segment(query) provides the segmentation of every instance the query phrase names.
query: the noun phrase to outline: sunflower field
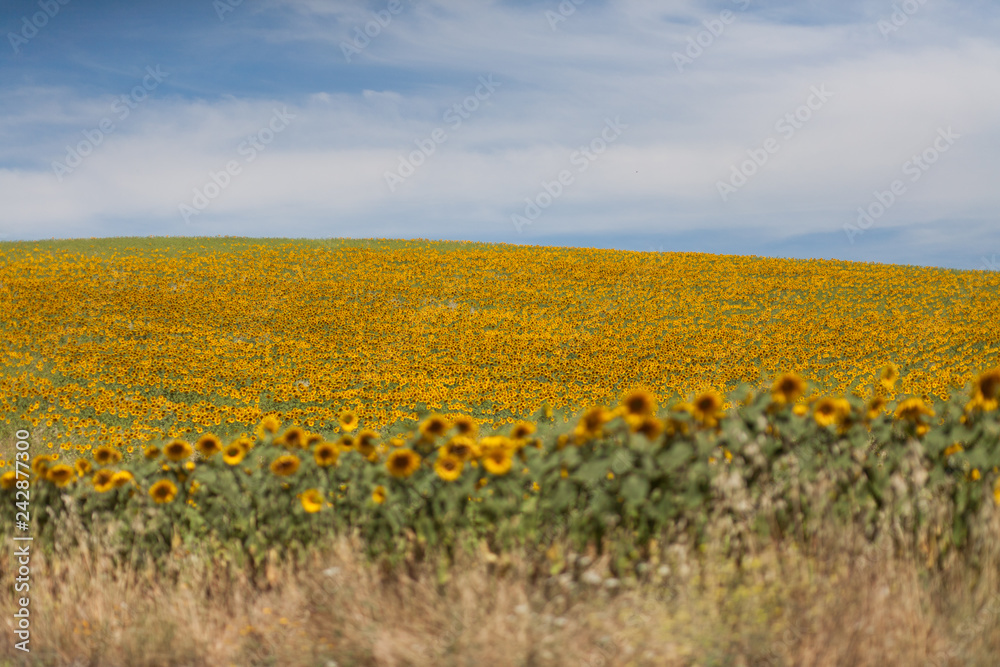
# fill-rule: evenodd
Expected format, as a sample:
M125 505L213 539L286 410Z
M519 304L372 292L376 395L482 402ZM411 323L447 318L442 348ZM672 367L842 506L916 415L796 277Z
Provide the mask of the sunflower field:
M3 336L0 413L11 428L30 426L42 450L31 457L34 524L42 540L55 540L68 522L115 531L124 554L165 554L179 545L227 548L256 565L280 548L301 549L326 533L356 534L371 555L402 553L420 544L453 551L461 540L488 540L494 549L566 538L579 545L611 543L621 569L646 558L658 540L722 541L739 560L755 534L806 540L821 520L830 516L917 549L933 562L985 540L981 527L1000 504L1000 380L996 310L1000 281L994 274L835 262L421 242L253 241L234 238L9 243L1 246L0 293L9 307ZM26 486L10 467L14 448L8 444L0 484L6 496Z

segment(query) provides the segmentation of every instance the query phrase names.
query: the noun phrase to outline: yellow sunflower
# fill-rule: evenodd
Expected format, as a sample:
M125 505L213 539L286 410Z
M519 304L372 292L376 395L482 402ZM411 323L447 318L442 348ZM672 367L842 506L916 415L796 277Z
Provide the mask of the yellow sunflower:
M652 415L648 415L635 421L633 431L641 434L651 441L655 441L662 433L664 429L663 421Z
M324 501L322 493L318 489L312 488L303 492L300 496L300 501L304 510L309 513L314 513L318 512L322 509Z
M119 488L133 481L135 476L129 471L123 470L114 473L111 482L115 488Z
M444 435L451 426L450 422L442 416L438 415L431 415L420 424L419 431L424 438L430 439Z
M64 487L72 481L76 479L76 473L73 467L66 464L58 464L48 469L45 476L46 479L60 487Z
M0 487L4 490L12 490L15 488L17 479L15 471L6 471L0 478Z
M450 482L458 479L462 472L463 466L463 462L460 458L444 455L446 456L439 456L436 461L434 467L436 473L442 480Z
M102 468L95 473L92 480L95 490L99 493L103 493L112 489L113 485L114 471L104 468Z
M515 424L511 432L510 436L512 439L519 440L526 438L531 435L536 431L536 427L533 423L522 421Z
M191 445L187 442L176 438L166 445L163 450L164 455L169 461L176 462L182 461L190 457L193 452Z
M386 466L391 475L398 478L406 478L410 476L419 469L421 458L416 452L408 448L402 448L394 450L390 453L386 461Z
M372 498L373 502L380 504L384 503L387 497L387 492L384 486L378 485L373 489Z
M277 444L281 444L290 449L299 448L304 447L306 433L300 428L296 426L292 426L285 430L283 434L274 442Z
M102 445L93 450L92 455L95 461L99 465L104 466L120 462L122 458L121 452L115 448L107 445Z
M92 470L92 466L89 460L82 458L78 458L74 463L74 467L78 476L82 477L88 475Z
M892 391L899 378L899 369L895 364L889 363L879 371L879 380L881 384L886 391Z
M453 419L453 424L458 435L472 438L476 437L478 430L478 426L474 418L467 416L458 416Z
M484 468L491 474L500 476L505 475L509 472L512 466L512 458L510 452L504 448L494 448L485 454L483 461Z
M927 406L922 399L918 397L914 397L903 401L898 405L895 414L896 419L900 419L910 421L915 423L920 422L922 416L927 416L931 417L935 414L932 409Z
M622 406L625 410L626 415L641 418L652 414L655 410L655 401L650 393L641 389L637 389L628 394L622 401Z
M339 456L339 448L335 443L323 442L314 448L314 457L317 464L321 467L327 467L337 463Z
M222 444L219 438L210 433L206 433L199 438L195 445L198 451L206 458L210 458L222 450Z
M150 495L156 503L160 504L172 502L175 498L177 494L177 487L169 480L164 479L157 482L150 487L149 492Z
M223 461L230 466L235 466L241 463L246 455L246 451L238 442L234 442L226 447L223 451Z
M270 469L273 474L280 477L286 477L295 473L299 467L301 462L298 456L291 454L287 454L278 457L270 464Z
M723 403L723 399L718 393L713 390L709 390L697 396L693 402L693 417L706 427L713 427L717 425Z
M339 415L338 420L340 427L347 432L353 431L357 427L359 422L357 413L350 411L344 411Z
M266 434L271 435L275 434L280 426L280 420L274 415L265 415L263 418L257 428L258 435L262 435Z
M792 373L787 373L780 376L773 384L771 390L772 400L779 405L791 404L804 394L806 387L805 381L797 375Z
M152 460L157 458L161 454L161 450L155 445L150 445L143 450L143 456L147 459Z
M459 435L454 437L444 446L443 450L446 455L457 458L464 462L470 460L476 456L476 445L473 439L470 437Z

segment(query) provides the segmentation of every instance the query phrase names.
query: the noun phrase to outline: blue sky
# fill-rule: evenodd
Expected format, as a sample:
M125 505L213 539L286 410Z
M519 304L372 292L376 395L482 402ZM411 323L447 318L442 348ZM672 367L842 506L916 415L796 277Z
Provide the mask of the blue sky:
M179 0L170 3L67 0L1 1L0 6L0 198L0 239L103 236L194 235L423 238L840 259L997 270L1000 257L1000 4L985 0L853 0L821 2L594 0L537 1L377 0L371 3L304 0Z

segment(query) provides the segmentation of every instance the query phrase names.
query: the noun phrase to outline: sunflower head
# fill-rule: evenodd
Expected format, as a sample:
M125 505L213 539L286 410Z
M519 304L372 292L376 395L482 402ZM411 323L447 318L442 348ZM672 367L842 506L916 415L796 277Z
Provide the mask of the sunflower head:
M369 457L375 452L376 446L378 443L378 435L376 432L369 430L363 430L358 434L355 445L358 451L365 457Z
M350 450L355 448L356 442L354 437L348 434L343 434L339 439L337 443L340 449L345 451Z
M78 458L74 463L74 467L76 472L78 476L82 477L88 475L92 470L92 466L90 462L86 459L82 458Z
M104 468L102 468L95 473L92 480L95 490L99 493L103 493L112 489L113 485L114 471Z
M301 448L305 446L306 433L300 428L296 426L292 426L284 431L284 433L278 438L284 446L290 449Z
M641 434L651 441L655 441L662 433L664 429L663 422L654 415L648 415L640 419L634 421L632 427L634 432Z
M106 445L102 445L93 450L92 455L95 461L99 465L104 466L120 462L122 458L121 452L116 448Z
M655 410L655 401L650 393L642 389L638 389L628 394L621 403L626 415L638 417L645 417L652 414Z
M122 470L114 473L111 482L115 488L119 488L133 481L134 477L130 471Z
M354 412L349 410L340 413L338 417L338 422L341 428L346 432L350 432L357 428L359 422L358 415Z
M323 436L317 433L311 433L306 436L304 443L304 448L311 448L325 441L324 440Z
M314 452L314 457L317 464L321 467L327 467L336 464L338 460L340 451L336 443L324 442L315 447Z
M235 466L242 462L246 454L246 451L237 441L227 446L223 451L223 461L230 466Z
M875 397L869 401L866 407L866 416L868 420L873 420L882 415L887 404L886 400L882 397Z
M454 437L444 446L443 450L445 454L459 459L464 462L470 460L476 456L476 445L473 438L459 435Z
M176 462L182 461L190 457L194 451L188 442L179 439L175 439L168 443L163 450L164 455L169 461Z
M372 494L372 498L373 502L380 505L384 503L387 497L387 492L384 486L378 484L373 490Z
M817 401L814 407L813 416L818 425L822 427L827 427L838 422L839 414L839 407L837 401L830 397L825 397Z
M143 455L146 459L151 460L158 458L162 451L155 445L150 445L143 450Z
M921 398L914 397L903 401L897 406L895 414L896 419L904 420L916 423L921 421L921 416L926 416L931 417L935 414L932 409L927 406Z
M431 439L444 435L451 426L449 420L440 415L431 415L420 424L419 431L424 438Z
M397 478L406 478L410 476L419 469L421 458L416 452L408 448L400 448L392 451L386 459L386 466L390 474Z
M523 421L519 421L513 428L511 432L510 437L516 440L521 440L528 437L536 431L536 426L532 423Z
M452 422L457 431L458 435L474 438L478 432L478 426L476 422L472 417L466 416L458 416L453 419Z
M218 437L210 433L206 433L199 438L195 445L196 449L200 452L203 457L210 458L222 450L222 443Z
M511 454L507 449L497 448L489 451L484 455L483 462L483 467L491 474L500 476L508 473L512 466L513 460Z
M696 420L705 426L712 427L717 425L723 403L723 399L718 393L713 390L709 390L697 396L692 403L693 409L692 413Z
M804 380L796 374L790 373L786 373L777 378L773 384L771 390L772 400L776 403L783 405L794 403L799 397L803 395L806 389L806 384Z
M150 487L149 494L156 503L160 504L172 502L175 498L177 494L177 488L172 481L164 479L157 482Z
M278 457L270 464L270 469L273 474L280 477L286 477L295 473L298 469L301 462L297 455L291 454L287 454Z
M435 471L442 480L449 482L457 480L460 476L464 465L462 459L456 457L445 455L441 456L439 455L434 466Z
M73 467L66 464L58 464L49 468L46 473L45 478L49 481L60 487L64 487L72 481L76 479L76 473Z
M0 487L4 490L12 490L15 488L17 479L15 471L8 471L0 475Z
M318 489L312 488L303 492L300 496L300 501L304 510L308 513L314 513L318 512L322 509L324 501L322 493Z
M879 381L886 391L892 391L899 378L899 369L894 363L887 363L879 372Z
M276 433L280 426L280 420L274 414L270 414L263 417L257 429L258 434L263 435L272 435Z

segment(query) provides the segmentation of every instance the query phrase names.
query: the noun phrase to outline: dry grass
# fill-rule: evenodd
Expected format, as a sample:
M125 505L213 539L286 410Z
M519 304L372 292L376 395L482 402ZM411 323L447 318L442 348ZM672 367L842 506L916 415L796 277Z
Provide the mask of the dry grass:
M1000 550L993 548L978 577L956 564L947 571L927 571L919 560L873 550L851 534L839 530L807 554L792 546L767 545L740 568L712 551L696 554L679 544L656 553L639 581L611 579L606 560L588 555L566 555L564 571L553 576L551 559L541 550L520 549L501 557L484 550L461 554L447 571L432 557L394 567L366 562L350 539L338 536L296 562L270 565L254 582L244 569L203 556L177 554L163 572L116 567L97 544L48 557L36 552L32 561L31 615L33 631L31 661L14 649L11 632L0 650L0 664L128 666L179 665L343 665L776 665L995 665L1000 649ZM13 609L9 560L3 559L1 613L9 620Z

